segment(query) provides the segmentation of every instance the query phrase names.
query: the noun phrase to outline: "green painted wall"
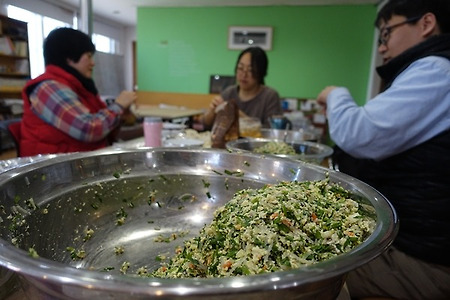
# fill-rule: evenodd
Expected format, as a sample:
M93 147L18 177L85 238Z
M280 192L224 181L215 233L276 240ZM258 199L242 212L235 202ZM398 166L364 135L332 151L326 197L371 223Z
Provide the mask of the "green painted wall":
M315 98L322 88L328 85L342 85L349 88L358 103L364 103L368 83L374 30L373 21L376 15L376 5L345 5L341 6L282 6L260 7L213 7L185 8L138 8L137 36L138 90L192 93L209 93L209 74L232 75L239 50L228 50L227 45L228 26L273 26L273 43L272 50L267 52L269 59L269 67L266 84L277 89L282 97Z

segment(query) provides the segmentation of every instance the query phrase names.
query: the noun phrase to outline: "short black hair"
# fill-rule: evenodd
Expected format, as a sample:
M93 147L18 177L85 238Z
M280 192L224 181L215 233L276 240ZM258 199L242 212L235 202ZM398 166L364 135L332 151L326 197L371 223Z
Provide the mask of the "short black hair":
M91 38L86 34L78 30L67 27L63 27L55 29L49 33L44 42L43 53L44 51L44 60L46 66L52 64L60 66L67 65L67 59L70 59L75 62L78 62L82 55L87 52L95 53L95 46L92 42Z
M235 70L235 74L237 71L238 65L241 58L245 53L251 53L251 60L252 76L257 80L259 84L265 84L264 79L267 74L268 64L268 60L267 56L265 52L262 48L258 47L249 47L242 51L239 55L236 63Z
M381 9L379 12L375 22L376 27L379 27L382 21L386 22L390 20L393 15L405 16L407 18L420 17L430 12L435 15L438 25L442 33L450 33L450 0L389 0Z

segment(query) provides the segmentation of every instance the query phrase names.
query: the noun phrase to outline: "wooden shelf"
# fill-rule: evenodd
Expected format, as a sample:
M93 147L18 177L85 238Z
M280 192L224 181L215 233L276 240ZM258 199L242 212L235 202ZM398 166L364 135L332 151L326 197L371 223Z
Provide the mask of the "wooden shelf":
M23 73L8 72L2 73L4 72L0 72L0 77L6 77L23 78L29 78L31 74Z
M22 91L23 87L15 86L1 86L0 89L0 93L20 93Z
M30 76L29 49L27 23L7 17L7 16L0 15L0 37L3 42L2 47L3 51L0 55L0 100L12 98L21 98L21 94L23 87ZM8 118L8 114L2 113L2 118Z
M28 59L28 56L14 55L10 55L2 53L0 53L0 59L4 58L11 59L19 59L17 60L24 59Z

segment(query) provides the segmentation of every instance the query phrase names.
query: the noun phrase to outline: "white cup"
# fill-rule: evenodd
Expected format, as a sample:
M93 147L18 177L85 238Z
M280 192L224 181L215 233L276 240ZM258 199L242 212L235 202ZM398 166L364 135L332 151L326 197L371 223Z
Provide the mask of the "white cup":
M162 123L162 119L158 117L145 117L144 119L143 126L144 132L145 146L148 147L160 147L162 143L161 141Z

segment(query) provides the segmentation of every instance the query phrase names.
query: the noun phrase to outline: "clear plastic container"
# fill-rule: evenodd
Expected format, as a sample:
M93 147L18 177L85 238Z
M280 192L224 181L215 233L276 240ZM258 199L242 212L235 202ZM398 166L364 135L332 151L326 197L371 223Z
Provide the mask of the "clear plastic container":
M260 120L258 118L246 117L240 117L239 120L239 135L242 137L261 137L261 129L262 125Z

